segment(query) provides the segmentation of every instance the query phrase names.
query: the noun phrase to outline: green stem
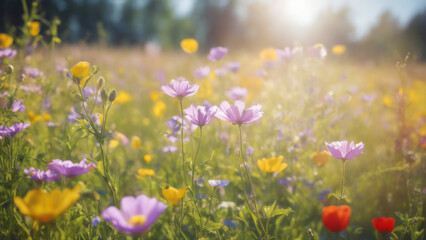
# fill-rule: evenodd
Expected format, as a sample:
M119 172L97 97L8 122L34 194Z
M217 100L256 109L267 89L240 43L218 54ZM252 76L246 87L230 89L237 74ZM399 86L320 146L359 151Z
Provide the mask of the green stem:
M211 215L211 209L214 195L216 188L215 186L213 189L213 190L210 200L209 206L208 217L206 223L205 222L204 227L207 226L208 223Z
M255 208L255 212L260 224L263 231L264 231L265 235L266 238L269 239L268 235L269 236L264 227L257 207L257 203L255 194L255 190L250 176L246 165L244 152L243 149L242 138L242 134L241 125L237 125L239 126L239 132L240 150L240 157L242 160L243 166L248 179L249 179L250 185L252 191L254 208ZM247 202L249 202L248 200L247 198Z
M183 178L186 186L188 186L185 169L185 163L184 146L184 135L183 130L184 126L183 121L184 123L184 116L183 107L182 98L179 98L181 113L181 148L182 160L182 164Z
M342 200L343 198L344 185L345 173L345 161L347 160L343 159L342 164L342 173L341 186L341 190L340 197L338 201L338 205L340 205L341 198Z
M194 193L196 193L195 188L195 173L196 163L200 147L201 143L202 135L202 126L200 126L200 133L198 145L195 156L193 161L192 168L192 189L194 189Z

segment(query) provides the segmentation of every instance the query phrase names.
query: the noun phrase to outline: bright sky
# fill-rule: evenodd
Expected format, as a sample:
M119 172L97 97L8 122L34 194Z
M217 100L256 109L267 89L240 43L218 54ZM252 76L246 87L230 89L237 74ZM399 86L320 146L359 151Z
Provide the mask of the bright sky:
M247 0L250 1L268 1L285 11L294 22L301 25L308 25L314 21L317 14L322 10L331 6L333 9L339 9L345 6L349 7L350 11L350 19L355 27L355 37L359 38L368 33L371 27L375 25L379 17L384 11L389 10L399 21L402 26L405 26L414 15L426 9L426 0ZM180 0L175 2L175 10L178 15L185 15L191 11L193 4L196 0ZM216 1L223 2L229 0L214 0Z

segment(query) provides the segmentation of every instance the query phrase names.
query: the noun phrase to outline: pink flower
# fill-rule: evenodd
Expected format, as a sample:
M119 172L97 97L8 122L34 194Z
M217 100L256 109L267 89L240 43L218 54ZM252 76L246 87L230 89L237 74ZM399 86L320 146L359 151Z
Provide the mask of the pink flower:
M247 89L243 88L236 86L238 87L233 87L233 88L226 92L226 94L230 99L234 101L242 99L247 96Z
M344 140L345 141L338 141L330 143L325 142L327 148L334 158L339 159L345 160L349 160L354 158L361 154L364 148L364 144L362 142L358 143L355 145L353 141L349 144L348 145L348 141Z
M207 111L205 106L197 106L193 104L190 107L184 110L185 116L189 122L193 124L201 127L205 125L209 124L214 117L217 111L217 107L216 106L210 107Z
M252 106L245 111L245 103L241 101L235 101L234 105L231 106L227 101L223 101L220 105L218 112L216 113L216 117L224 121L230 122L233 124L237 124L239 125L244 124L248 124L254 122L258 120L263 116L263 112L259 110L261 110L262 106L258 104Z
M215 48L211 48L208 56L209 60L214 61L212 62L222 59L227 54L228 50L227 48L223 47L213 47Z
M171 83L162 86L161 88L163 92L172 97L176 97L181 98L194 95L198 90L199 86L196 84L191 85L185 78L181 77L179 78L171 81Z

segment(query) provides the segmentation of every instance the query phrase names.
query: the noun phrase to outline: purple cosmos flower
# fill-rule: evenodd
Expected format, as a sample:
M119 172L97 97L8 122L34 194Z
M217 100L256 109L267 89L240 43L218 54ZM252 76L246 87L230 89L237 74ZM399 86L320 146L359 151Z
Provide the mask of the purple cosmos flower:
M223 101L220 105L218 112L216 113L216 117L224 121L230 122L233 124L237 124L239 125L244 124L248 124L254 122L258 120L263 116L263 112L259 110L261 110L261 105L257 104L252 106L245 111L245 103L241 101L235 101L234 105L231 106L227 101Z
M201 178L195 179L196 184L200 187L203 187L204 186L203 182L205 181L204 177L199 177Z
M5 58L12 59L17 53L17 51L10 48L6 48L4 49L0 48L0 61L2 61L4 57Z
M167 123L168 126L171 131L172 129L172 132L178 132L180 129L180 124L178 124L178 121L176 119L172 118L168 120Z
M34 86L26 85L22 85L21 84L20 89L26 92L37 93L40 95L42 94L41 86L32 85Z
M196 84L191 85L185 78L181 77L179 78L171 81L171 83L162 86L161 88L163 92L172 97L176 97L181 98L194 95L198 90L199 86Z
M35 181L44 181L49 182L56 181L60 180L60 175L50 170L44 171L31 167L30 169L24 169L24 173L30 176L31 179Z
M116 130L113 134L114 138L118 140L119 140L122 145L128 145L129 143L129 141L126 135L124 135L124 134L117 131Z
M213 47L215 48L211 48L209 53L208 58L212 61L216 61L222 59L227 54L228 50L227 48L223 47Z
M172 153L177 151L178 149L178 147L174 146L167 146L163 147L162 151L165 152L172 152Z
M101 219L97 216L94 217L94 219L93 217L91 222L94 227L98 226L101 222Z
M59 159L55 159L48 164L48 168L51 170L56 172L66 177L70 177L77 176L84 174L95 168L95 164L94 163L86 164L87 160L85 159L81 160L80 163L73 163L72 161L68 160L63 161Z
M209 75L210 74L210 70L209 66L205 66L194 70L194 74L197 78L201 79Z
M50 127L56 127L60 125L57 123L51 122L47 122L47 126Z
M4 91L6 92L0 93L0 98L7 96L8 96L8 91Z
M254 151L253 147L249 146L246 148L246 155L247 157L251 157L253 155L253 151Z
M236 222L230 219L225 219L223 222L224 225L230 228L235 229L237 228L237 226Z
M346 141L339 141L333 142L329 145L326 141L325 143L328 150L332 155L335 158L345 160L349 160L354 158L361 154L364 148L364 144L362 142L358 143L355 145L353 141L349 144L348 145L348 141L344 140Z
M266 78L268 74L267 73L264 69L260 69L256 72L256 76L262 78Z
M203 103L203 105L206 109L207 112L212 106L206 99Z
M69 113L67 118L69 122L75 122L77 121L75 120L80 118L80 115L76 112L74 107L71 107L70 112L71 113Z
M0 135L6 135L12 137L30 126L30 123L24 123L20 122L12 125L11 127L3 129L6 133L7 134L1 134L2 130L0 130Z
M277 54L283 62L289 62L297 52L297 48L293 48L292 50L288 47L287 47L282 50L283 49L276 49Z
M226 64L226 68L230 71L234 73L237 73L241 65L239 62L229 62Z
M160 83L164 84L166 81L166 75L164 70L158 70L155 75L155 77Z
M293 179L289 177L285 178L282 178L278 180L278 183L283 186L286 187L288 187L291 182L292 184Z
M109 222L118 230L130 234L137 234L144 233L157 219L163 212L167 207L165 204L155 198L150 198L144 195L140 195L136 198L129 196L123 197L121 200L121 210L114 206L108 208L102 212L102 216L104 220Z
M234 101L242 99L246 97L247 93L247 89L243 88L236 86L238 87L233 87L233 88L226 92L226 96L227 96L232 100Z
M224 187L228 186L228 185L230 181L228 180L208 180L208 182L212 187L216 187L221 186L219 187Z
M225 133L224 133L220 135L220 139L225 143L227 143L228 139L229 141L229 136Z
M318 200L322 202L323 201L327 199L328 195L329 194L333 191L329 188L328 188L324 190L318 195Z
M83 90L83 96L85 99L89 97L96 92L96 89L93 87L85 87Z
M327 52L325 48L322 44L317 44L313 46L309 49L309 54L311 57L320 58L322 59L326 57L327 56Z
M24 67L25 74L26 74L33 78L36 78L43 75L42 71L41 73L37 68L32 68L28 66Z
M217 107L216 106L210 107L207 111L205 107L206 106L197 106L193 104L190 104L192 105L188 108L184 110L185 116L189 122L200 127L201 127L210 123L213 118L214 118L217 111Z
M11 107L11 111L14 112L20 111L21 112L25 111L25 106L21 103L23 103L23 100L14 100L14 101Z
M45 97L47 98L43 99L42 106L43 109L45 110L51 107L52 103L51 105L51 98L49 97Z
M363 100L367 102L372 102L373 101L375 97L373 95L369 94L364 94L362 97Z
M214 72L217 76L222 77L226 75L227 75L228 71L227 69L223 67L224 68L219 68L214 70Z

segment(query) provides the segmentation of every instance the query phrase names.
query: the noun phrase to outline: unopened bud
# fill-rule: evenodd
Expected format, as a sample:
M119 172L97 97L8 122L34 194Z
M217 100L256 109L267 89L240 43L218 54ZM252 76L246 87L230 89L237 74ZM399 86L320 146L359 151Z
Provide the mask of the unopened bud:
M105 89L102 89L101 92L101 98L103 103L105 103L106 102L108 98L108 94L106 93Z
M111 91L108 98L109 101L112 102L116 99L117 93L116 95L116 90L115 89Z
M5 71L7 74L12 74L14 70L14 67L13 66L9 64L9 65L6 66Z
M97 89L100 89L104 86L105 80L103 77L99 77L97 83Z

